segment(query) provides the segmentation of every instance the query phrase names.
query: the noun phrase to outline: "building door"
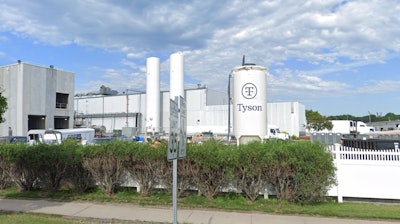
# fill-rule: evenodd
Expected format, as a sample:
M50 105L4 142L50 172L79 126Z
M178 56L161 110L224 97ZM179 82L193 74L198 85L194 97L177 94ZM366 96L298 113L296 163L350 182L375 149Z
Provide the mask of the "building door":
M69 127L69 117L55 117L54 119L55 129L68 129Z
M45 129L46 125L45 127L46 116L42 115L28 115L28 130L37 129Z

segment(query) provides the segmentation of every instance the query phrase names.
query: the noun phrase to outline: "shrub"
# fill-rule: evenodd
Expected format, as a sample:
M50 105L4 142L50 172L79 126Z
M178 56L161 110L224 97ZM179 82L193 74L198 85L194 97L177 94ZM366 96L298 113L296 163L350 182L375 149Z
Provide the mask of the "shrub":
M161 179L162 174L161 173L162 169L167 168L165 163L166 159L167 151L166 143L162 143L157 146L153 146L149 144L137 143L128 143L129 147L129 159L125 161L125 166L127 170L133 178L139 185L141 195L146 196L150 195L155 185L158 184Z
M191 159L194 145L190 144L187 144L186 152L187 156L184 158L178 160L177 165L177 197L181 197L189 190L195 186L195 182L194 177L198 175L199 170L199 166L195 166L195 162ZM165 160L163 167L161 167L163 184L166 188L169 193L172 194L173 182L173 162Z
M238 149L232 152L235 156L236 159L234 173L233 173L238 184L238 188L243 192L247 199L251 201L255 201L261 192L263 192L266 186L266 178L263 174L263 170L267 161L265 156L266 150L263 143L258 142L251 142L251 143L244 145L239 146Z
M90 171L83 164L83 156L81 147L86 147L81 145L77 145L71 159L72 163L69 169L68 173L66 177L68 182L72 184L74 188L77 192L86 192L90 189L94 187L96 184L94 179Z
M5 189L11 186L12 186L12 181L9 175L0 167L0 190L3 189Z
M231 155L231 147L225 145L221 143L214 141L206 141L200 145L194 145L192 149L190 154L190 158L193 164L193 173L192 173L194 180L195 184L198 189L207 199L211 200L223 187L227 185L232 176L232 172L234 161Z
M38 175L40 182L40 186L45 189L53 192L59 190L62 182L66 180L72 166L73 167L75 150L78 146L76 141L70 140L66 140L61 145L49 144L43 144L38 147L35 152L39 158L39 171Z
M86 169L88 169L96 182L105 194L110 196L114 194L122 182L122 178L125 173L124 163L128 160L126 144L122 141L113 141L109 142L106 142L99 145L90 145L83 147L81 147L80 152L82 153L83 165Z
M37 187L36 185L38 178L40 163L41 163L39 154L35 152L40 149L41 145L29 146L25 144L20 143L18 144L0 144L0 167L7 176L18 186L19 190L24 191L30 191Z
M267 156L268 160L265 174L267 177L269 182L274 186L278 201L286 200L289 201L315 201L322 200L327 191L327 188L334 183L335 169L331 155L327 152L321 144L303 141L299 142L293 142L288 141L284 142L266 142L268 151Z
M319 201L323 200L330 186L336 183L335 176L335 168L332 155L326 151L324 146L318 143L307 142L301 142L289 145L289 150L293 153L297 163L296 182L297 186L297 190L293 200L300 201Z

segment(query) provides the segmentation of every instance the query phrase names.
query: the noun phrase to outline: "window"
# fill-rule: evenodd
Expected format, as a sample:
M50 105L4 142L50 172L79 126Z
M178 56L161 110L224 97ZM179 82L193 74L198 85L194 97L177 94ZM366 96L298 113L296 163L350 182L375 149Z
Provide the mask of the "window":
M57 93L56 94L56 108L63 109L67 109L68 105L68 100L69 94Z

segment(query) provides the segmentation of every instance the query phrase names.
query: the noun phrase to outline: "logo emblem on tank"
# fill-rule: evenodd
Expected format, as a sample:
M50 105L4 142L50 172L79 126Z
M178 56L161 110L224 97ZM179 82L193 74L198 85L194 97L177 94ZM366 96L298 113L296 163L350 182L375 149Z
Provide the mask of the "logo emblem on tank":
M241 92L243 97L247 99L253 99L257 94L257 87L252 83L245 83L247 84L243 85Z

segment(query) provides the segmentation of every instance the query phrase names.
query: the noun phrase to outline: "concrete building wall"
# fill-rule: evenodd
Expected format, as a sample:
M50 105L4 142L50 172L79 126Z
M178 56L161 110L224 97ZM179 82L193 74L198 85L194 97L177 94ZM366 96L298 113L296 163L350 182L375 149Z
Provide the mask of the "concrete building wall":
M0 85L3 91L3 96L7 99L8 107L4 115L6 121L0 125L0 135L8 135L8 130L10 126L13 131L13 135L26 135L29 128L29 117L36 116L46 129L55 128L55 119L60 119L65 127L73 128L74 108L74 74L69 72L56 69L52 66L48 68L20 62L16 64L0 67ZM57 108L58 102L56 102L57 97L57 93L64 94L69 97L63 103L62 108Z

